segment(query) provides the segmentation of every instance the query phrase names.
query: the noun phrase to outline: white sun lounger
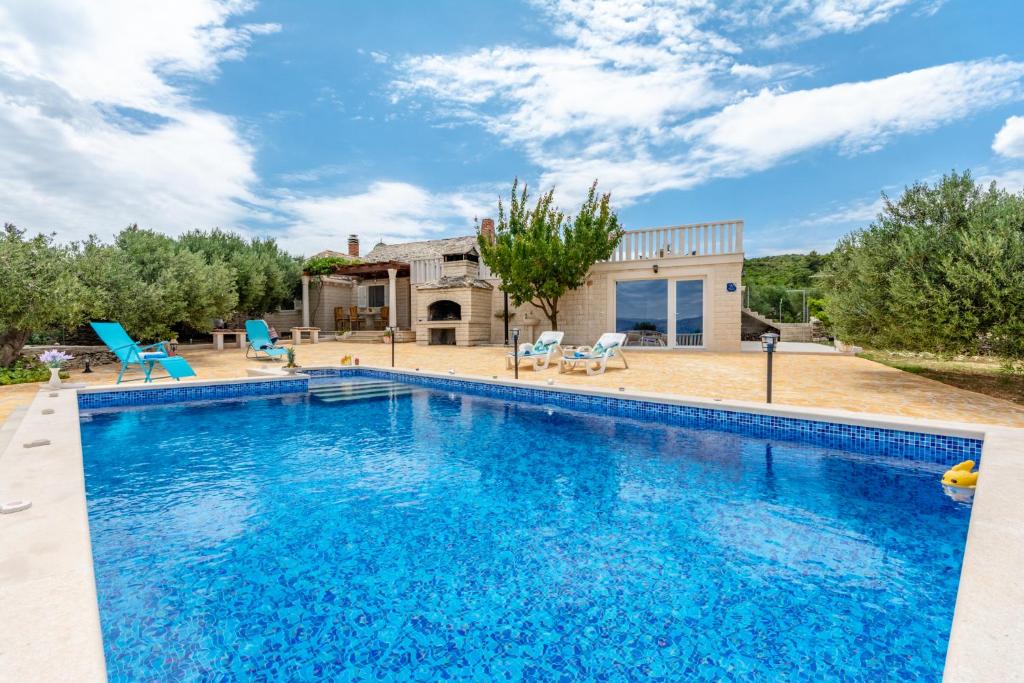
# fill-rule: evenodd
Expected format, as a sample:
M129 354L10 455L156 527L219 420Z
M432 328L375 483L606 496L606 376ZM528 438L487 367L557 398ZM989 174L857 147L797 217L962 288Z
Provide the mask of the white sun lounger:
M561 342L565 332L559 331L547 331L542 333L535 344L524 343L520 344L518 353L520 364L527 363L537 370L545 369L557 351L561 351ZM511 368L515 361L515 354L511 352L506 355L506 369Z
M607 366L608 361L616 357L622 361L624 368L628 370L628 364L622 351L622 347L626 339L626 335L622 333L604 333L593 347L581 347L572 353L564 353L559 361L559 373L570 372L582 366L590 376L604 373Z

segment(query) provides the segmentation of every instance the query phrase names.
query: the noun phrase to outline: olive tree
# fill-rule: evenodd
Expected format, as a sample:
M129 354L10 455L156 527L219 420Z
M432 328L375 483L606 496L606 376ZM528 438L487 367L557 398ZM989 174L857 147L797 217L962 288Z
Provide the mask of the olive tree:
M73 262L71 249L54 244L51 236L41 235L26 239L24 231L7 222L0 237L0 336L0 367L9 367L15 362L32 332L55 325L67 326L78 324L84 313L83 289L72 270Z
M969 173L951 174L933 185L919 183L909 187L895 202L885 196L883 209L870 227L852 233L840 241L825 272L828 291L827 309L838 335L847 340L879 348L946 353L977 353L988 349L1008 358L1024 358L1024 194L1011 194L992 185L986 188L976 184Z
M256 238L248 240L235 233L215 229L209 232L194 230L179 237L179 244L191 251L203 256L210 265L220 261L229 268L238 297L237 312L249 316L259 316L278 309L282 302L294 296L300 282L301 270L299 261L282 250L273 239Z

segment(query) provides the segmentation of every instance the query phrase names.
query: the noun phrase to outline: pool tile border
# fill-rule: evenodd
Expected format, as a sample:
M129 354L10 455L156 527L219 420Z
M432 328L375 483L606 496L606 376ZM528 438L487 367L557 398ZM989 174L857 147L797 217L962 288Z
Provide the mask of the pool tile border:
M449 390L489 397L576 409L597 414L655 420L663 424L685 427L707 427L756 437L798 440L818 445L859 451L869 454L948 465L967 459L980 460L983 442L981 438L871 426L797 417L764 414L720 407L709 407L633 397L629 395L597 395L570 389L532 387L378 368L355 367L351 368L312 368L304 371L311 377L363 376L408 382L431 388Z
M78 405L80 410L135 406L161 405L185 402L202 401L258 396L268 396L308 392L308 376L291 376L283 379L241 379L212 383L190 383L172 386L160 385L119 389L82 389L78 391Z
M821 419L754 412L751 408L697 405L666 398L564 388L527 386L503 382L363 366L359 367L316 367L304 369L302 374L271 378L263 377L174 385L155 385L119 388L101 387L78 390L78 405L80 410L163 405L186 402L303 393L308 391L310 378L357 376L396 380L431 388L542 405L553 405L603 415L655 420L663 424L685 427L706 427L762 438L780 438L902 459L949 465L968 459L980 460L983 442L981 437L850 423L837 418Z

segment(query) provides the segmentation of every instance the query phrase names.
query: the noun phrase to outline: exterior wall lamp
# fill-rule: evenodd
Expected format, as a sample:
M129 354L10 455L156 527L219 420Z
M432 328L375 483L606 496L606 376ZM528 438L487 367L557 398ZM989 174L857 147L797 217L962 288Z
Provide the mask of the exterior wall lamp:
M652 268L653 272L653 273L657 274L659 272L659 268L658 264L654 264Z

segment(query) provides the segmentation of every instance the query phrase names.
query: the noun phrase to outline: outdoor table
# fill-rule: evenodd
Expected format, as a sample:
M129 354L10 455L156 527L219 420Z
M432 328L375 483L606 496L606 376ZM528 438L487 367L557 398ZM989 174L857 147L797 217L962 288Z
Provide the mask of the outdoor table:
M320 328L314 327L291 327L292 343L296 346L302 343L302 333L308 333L312 344L317 344L319 340L319 334Z
M218 329L212 331L215 349L220 351L224 350L224 336L234 336L237 342L238 348L244 348L246 341L246 334L245 330L231 329Z

